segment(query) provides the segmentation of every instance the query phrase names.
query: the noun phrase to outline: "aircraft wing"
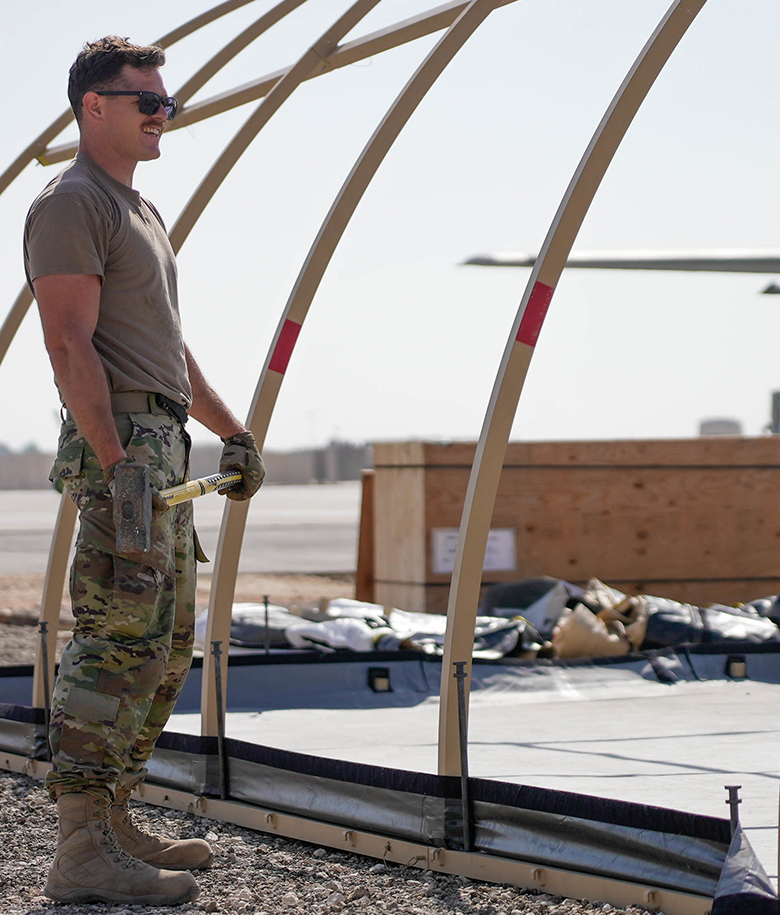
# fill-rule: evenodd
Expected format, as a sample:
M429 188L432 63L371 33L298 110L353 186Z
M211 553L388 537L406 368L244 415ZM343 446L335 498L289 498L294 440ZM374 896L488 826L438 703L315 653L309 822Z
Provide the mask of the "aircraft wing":
M573 251L567 261L567 267L599 269L614 269L765 273L780 273L780 249L694 249L672 251L646 250L604 251ZM499 253L474 255L461 263L465 265L515 267L532 267L537 255L522 253Z

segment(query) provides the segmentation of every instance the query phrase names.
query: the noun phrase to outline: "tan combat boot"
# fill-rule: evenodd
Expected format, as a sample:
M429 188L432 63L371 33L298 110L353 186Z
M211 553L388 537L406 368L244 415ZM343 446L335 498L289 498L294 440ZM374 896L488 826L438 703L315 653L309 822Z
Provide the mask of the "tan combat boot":
M211 848L205 840L196 838L180 840L169 839L145 831L135 823L129 807L130 789L119 786L116 791L116 797L111 810L111 823L118 842L124 850L136 858L152 866L174 870L205 869L212 865L214 856Z
M176 905L195 900L200 891L192 874L160 870L144 863L125 852L118 843L111 827L110 818L111 795L107 790L99 793L80 792L63 794L57 800L59 823L57 850L44 891L49 898L64 903L99 901L113 903L160 905Z

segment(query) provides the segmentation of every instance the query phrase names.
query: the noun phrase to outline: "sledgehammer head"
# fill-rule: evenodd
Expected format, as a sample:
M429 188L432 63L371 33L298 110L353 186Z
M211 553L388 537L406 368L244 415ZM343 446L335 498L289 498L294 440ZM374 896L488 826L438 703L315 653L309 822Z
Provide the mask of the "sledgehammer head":
M116 546L119 553L144 553L149 551L151 544L152 502L149 467L140 463L124 463L117 466L114 478L114 503L113 514L116 531Z

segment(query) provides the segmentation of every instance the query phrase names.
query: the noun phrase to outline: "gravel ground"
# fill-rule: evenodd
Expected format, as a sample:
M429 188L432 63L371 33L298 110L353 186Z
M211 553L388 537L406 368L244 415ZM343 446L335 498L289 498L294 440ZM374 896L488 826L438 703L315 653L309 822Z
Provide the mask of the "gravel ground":
M41 893L56 845L56 809L37 780L0 770L0 914L5 915L130 915L140 910L151 913L269 915L328 915L341 912L367 915L446 915L451 912L478 915L595 915L598 911L619 915L646 915L643 908L620 909L598 901L572 900L393 865L262 834L204 818L136 803L136 816L150 828L169 835L205 837L217 853L214 868L196 875L202 891L197 902L177 907L98 905L55 905ZM42 585L42 576L0 576L0 666L33 663L38 633L35 623ZM245 576L239 583L237 599L261 601L264 594L287 606L314 606L322 598L352 596L352 582L320 576ZM69 639L67 608L63 608L59 648Z
M216 851L214 869L196 874L202 893L196 902L176 907L93 904L55 905L41 893L55 848L56 809L39 782L24 776L0 772L0 841L4 850L0 862L0 911L5 915L101 915L128 915L139 910L160 915L214 913L249 915L323 915L343 912L358 915L442 915L453 913L480 915L594 915L601 912L617 915L651 915L641 908L620 909L597 901L576 901L534 892L523 892L511 886L480 883L467 879L392 865L263 834L176 811L167 811L134 802L135 816L148 827L170 835L204 837Z

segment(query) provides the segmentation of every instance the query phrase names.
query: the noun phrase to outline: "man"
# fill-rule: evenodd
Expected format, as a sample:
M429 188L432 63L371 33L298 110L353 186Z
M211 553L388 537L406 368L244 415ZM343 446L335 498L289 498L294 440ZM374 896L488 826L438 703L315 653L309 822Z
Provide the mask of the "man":
M50 735L54 766L46 784L59 809L58 847L44 892L59 902L101 901L136 904L179 904L196 898L198 885L188 870L209 866L214 858L207 843L199 839L172 841L142 831L131 820L127 801L174 706L190 664L194 626L195 558L200 553L193 527L191 502L168 509L158 490L185 481L191 442L183 426L189 413L226 442L219 469L240 468L244 479L229 497L248 500L261 485L265 470L253 437L210 388L182 339L178 308L175 260L159 213L131 187L136 164L160 157L160 139L178 104L167 95L159 69L166 62L162 48L137 46L113 35L85 45L70 70L68 93L80 130L79 156L38 196L27 217L24 242L25 268L39 306L45 340L65 412L52 479L60 478L81 512L70 586L75 622L73 637L64 652L53 696ZM126 460L149 464L155 508L150 550L142 555L116 552L112 491L115 469Z

